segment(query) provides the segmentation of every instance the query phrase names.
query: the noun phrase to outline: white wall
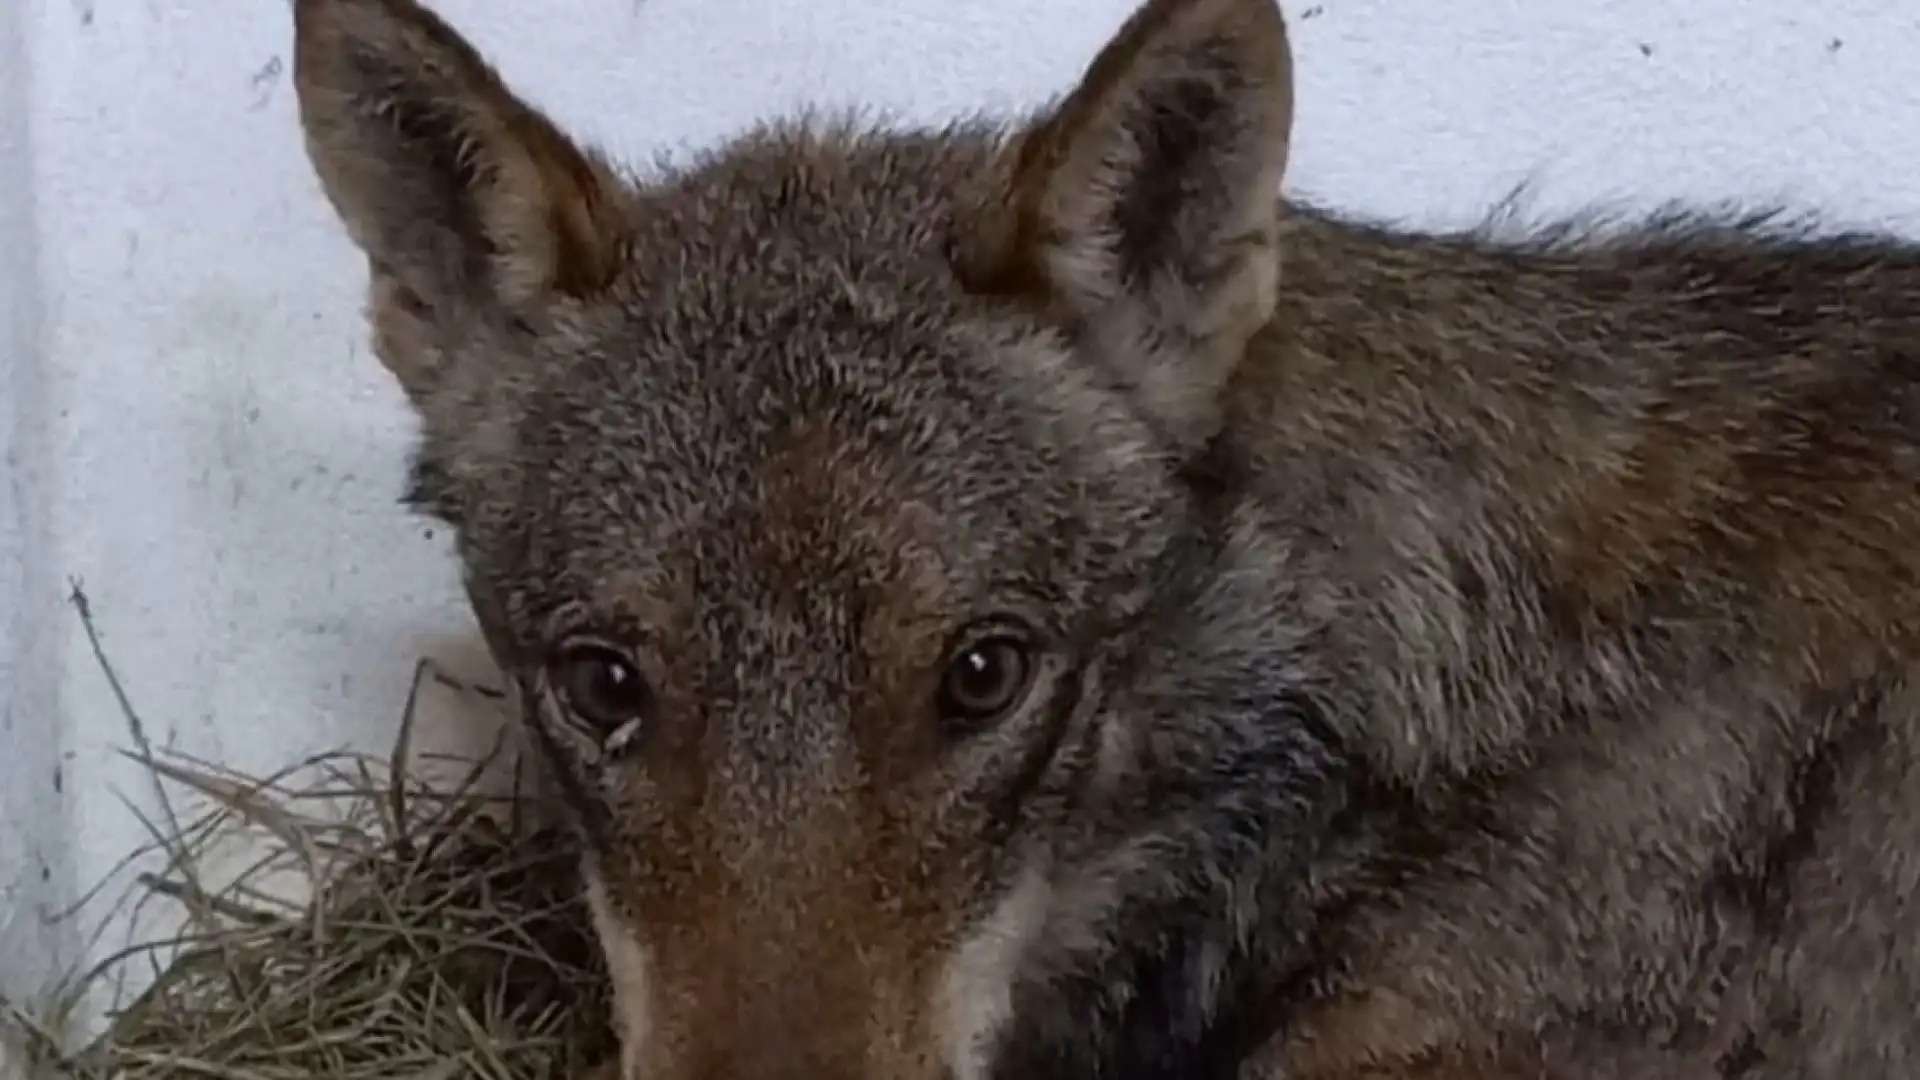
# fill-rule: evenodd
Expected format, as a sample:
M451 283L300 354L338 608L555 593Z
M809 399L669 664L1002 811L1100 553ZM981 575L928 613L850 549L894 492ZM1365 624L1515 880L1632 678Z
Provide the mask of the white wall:
M59 766L61 738L52 660L59 636L33 629L34 614L51 609L56 580L53 539L44 514L45 494L49 489L47 357L38 350L42 329L34 223L33 170L28 134L30 73L27 68L22 4L0 5L0 387L0 453L4 454L6 477L0 488L0 762L0 851L0 957L19 959L0 960L0 994L17 989L14 971L41 971L67 952L57 931L43 925L40 916L71 881L72 862L54 857L66 840L69 821L52 797L51 769Z
M127 803L152 813L152 789L121 757L130 736L65 596L69 578L83 582L109 653L154 740L260 772L339 743L386 747L416 658L427 652L480 672L444 538L397 507L411 418L364 345L359 313L362 266L331 218L303 159L288 78L289 15L286 3L171 4L160 0L0 1L0 345L8 474L0 511L0 988L20 994L77 952L87 920L49 925L43 916L101 877L143 831ZM1519 181L1534 180L1541 212L1606 198L1644 204L1662 196L1790 198L1863 222L1920 223L1920 195L1908 186L1920 159L1920 84L1910 78L1920 18L1885 0L1289 0L1300 74L1294 189L1349 209L1447 224L1475 220ZM1124 15L1131 0L572 0L564 23L546 5L442 0L442 10L477 39L519 86L578 130L634 157L708 142L760 115L805 101L866 102L918 118L1032 102L1064 86Z

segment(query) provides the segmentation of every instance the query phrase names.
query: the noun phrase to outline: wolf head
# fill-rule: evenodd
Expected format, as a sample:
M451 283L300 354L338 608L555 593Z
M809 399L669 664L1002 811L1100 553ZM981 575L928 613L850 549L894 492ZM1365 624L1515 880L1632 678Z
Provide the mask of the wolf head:
M1197 1012L1154 1038L1199 1028L1233 941L1191 942L1148 909L1233 887L1217 866L1267 842L1256 835L1168 832L1156 816L1251 813L1141 781L1148 757L1186 755L1199 772L1279 750L1254 734L1249 694L1194 674L1272 662L1262 623L1213 596L1234 576L1192 575L1195 488L1182 478L1220 422L1220 387L1275 303L1278 194L1292 116L1286 34L1272 0L1155 0L1133 17L1061 102L1031 118L890 131L819 117L767 125L672 171L630 177L519 98L454 30L411 0L297 0L296 77L308 149L326 193L370 265L372 334L423 423L412 500L456 528L473 605L493 650L523 686L528 716L585 842L594 911L615 972L628 1068L650 1080L977 1077L1095 1062L1103 1035L1172 991L1130 984L1172 978ZM1218 736L1191 752L1158 732L1156 721L1216 706ZM1100 966L1128 946L1168 970Z

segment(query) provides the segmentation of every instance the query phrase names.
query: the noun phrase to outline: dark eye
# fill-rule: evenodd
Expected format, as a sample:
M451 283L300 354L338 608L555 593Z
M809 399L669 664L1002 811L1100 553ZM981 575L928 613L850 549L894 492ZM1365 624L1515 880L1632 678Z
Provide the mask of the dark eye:
M1023 697L1031 680L1033 666L1029 644L1021 635L1000 633L975 640L955 653L944 672L938 693L938 708L943 717L973 723L993 719L1017 705Z
M641 718L650 703L649 690L636 665L618 650L603 645L575 645L565 650L554 663L552 675L555 688L571 711L606 734L612 735Z

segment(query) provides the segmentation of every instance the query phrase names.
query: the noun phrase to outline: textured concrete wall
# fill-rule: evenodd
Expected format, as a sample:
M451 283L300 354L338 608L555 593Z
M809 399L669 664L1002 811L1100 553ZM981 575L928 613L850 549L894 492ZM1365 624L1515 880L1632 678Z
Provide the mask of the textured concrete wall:
M395 506L412 425L396 390L365 350L359 316L361 265L330 216L302 155L288 79L289 15L285 3L171 4L156 0L33 0L0 4L0 430L9 464L0 527L0 989L18 993L76 954L83 921L49 924L42 916L103 875L144 833L135 812L154 813L152 787L120 755L131 733L65 596L70 579L84 584L102 641L153 740L258 771L333 745L386 746L417 657L431 653L480 671L443 537ZM1643 205L1663 196L1787 198L1864 222L1920 223L1911 175L1920 155L1920 85L1909 78L1920 22L1905 5L1864 0L1421 0L1288 0L1300 73L1294 189L1346 209L1429 222L1465 223L1529 179L1541 213L1602 199ZM1132 0L573 0L563 21L547 5L443 0L443 11L478 40L517 84L578 130L632 157L682 150L798 102L865 103L917 118L1030 104L1064 87L1125 14ZM459 742L474 729L448 720L426 737Z
M47 623L57 609L56 537L46 513L52 488L50 359L45 352L34 200L28 23L24 4L0 5L0 387L0 448L7 472L0 486L0 972L44 972L71 954L72 938L48 918L69 898L72 864L65 851L69 822L54 790L53 772L61 767L61 734L55 657L59 639ZM16 978L0 978L0 994L21 989Z

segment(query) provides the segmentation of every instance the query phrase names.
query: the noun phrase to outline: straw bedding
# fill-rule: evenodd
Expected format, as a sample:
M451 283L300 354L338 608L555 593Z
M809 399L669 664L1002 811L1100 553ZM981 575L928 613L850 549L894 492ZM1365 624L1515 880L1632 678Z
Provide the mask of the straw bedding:
M140 897L181 905L185 927L164 940L143 942L72 978L44 1003L0 1002L0 1031L30 1076L74 1080L402 1080L577 1078L607 1060L615 1043L569 835L530 811L529 798L487 793L481 781L499 761L486 758L453 769L405 770L406 724L389 760L339 753L308 760L276 777L250 778L212 764L144 749L136 756L172 796L201 809L153 831L163 870L139 875ZM65 1016L86 994L144 964L160 964L150 987L112 1017L104 1034L76 1050L60 1045ZM215 883L206 867L244 838L249 859Z

